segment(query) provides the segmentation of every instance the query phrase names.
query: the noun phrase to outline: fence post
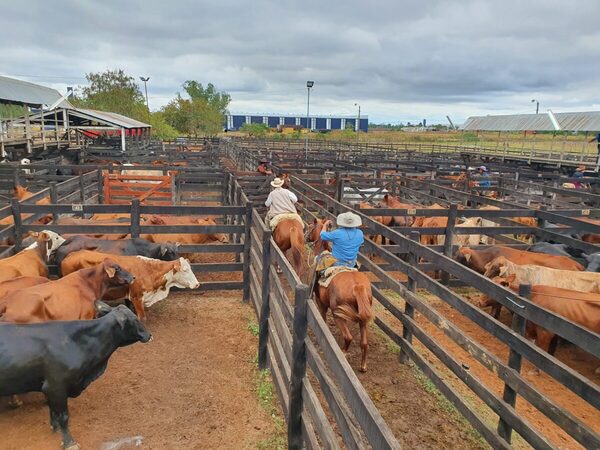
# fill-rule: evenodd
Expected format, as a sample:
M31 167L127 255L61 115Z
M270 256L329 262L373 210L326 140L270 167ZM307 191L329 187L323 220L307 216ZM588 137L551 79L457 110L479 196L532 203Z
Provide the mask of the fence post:
M252 213L253 205L251 201L248 201L246 206L244 236L243 257L243 280L244 284L243 293L243 301L248 302L250 298L250 255L251 233Z
M15 240L14 247L15 253L21 251L22 247L22 236L23 232L22 228L21 209L20 201L16 199L12 199L11 204L13 216L14 224L14 234Z
M514 332L522 336L525 334L526 322L525 318L514 311L511 327ZM520 373L522 364L522 355L513 349L511 347L508 363L509 367L519 373ZM500 418L497 429L500 436L510 444L512 435L512 428L501 418ZM504 385L503 401L512 407L515 407L517 394L508 384ZM521 284L519 287L519 296L530 299L532 291L532 286L529 284Z
M55 182L50 182L50 203L54 205L54 204L58 204L58 200L57 183ZM58 214L54 212L52 213L53 221L55 224L58 219Z
M288 431L288 448L291 450L299 450L303 448L302 421L303 402L302 391L303 380L306 375L306 354L305 341L307 333L307 307L308 287L303 284L295 286L294 296L295 300L294 309L293 330L292 361L289 400Z
M411 267L418 268L418 262L416 254L408 250L408 262ZM404 314L413 319L414 317L414 307L405 300L405 307ZM412 344L412 333L408 327L403 326L402 336L410 344ZM417 281L409 276L408 279L408 288L412 293L417 291ZM402 363L409 363L409 358L406 352L402 351L402 347L399 356L399 361ZM420 233L416 231L411 231L409 235L410 239L417 242L420 242Z
M139 238L140 234L140 203L139 199L132 199L131 203L130 222L131 223L130 228L132 238Z
M266 369L268 360L268 331L270 312L270 281L271 255L271 231L267 228L263 227L262 244L262 265L261 306L259 322L259 337L258 364L260 369Z
M83 175L79 175L78 180L79 181L80 195L81 204L85 204L85 187Z
M97 171L97 178L98 200L98 204L103 204L104 202L104 183L103 172L101 168L100 167Z
M450 206L448 214L448 221L445 234L445 240L443 250L443 254L448 257L452 257L453 242L456 218L457 218L458 205L453 202ZM446 271L442 272L441 280L444 285L448 285L450 274Z

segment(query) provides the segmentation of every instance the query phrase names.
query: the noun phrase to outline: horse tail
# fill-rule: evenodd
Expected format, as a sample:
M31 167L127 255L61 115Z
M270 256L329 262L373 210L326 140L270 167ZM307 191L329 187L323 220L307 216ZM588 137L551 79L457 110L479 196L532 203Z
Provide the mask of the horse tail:
M358 313L358 317L361 322L368 323L373 319L373 315L371 303L367 290L364 284L356 284L353 288L353 292L357 303Z
M292 264L298 276L301 277L302 275L302 271L304 252L304 237L302 233L297 226L293 226L289 229L290 241L290 250L292 258Z

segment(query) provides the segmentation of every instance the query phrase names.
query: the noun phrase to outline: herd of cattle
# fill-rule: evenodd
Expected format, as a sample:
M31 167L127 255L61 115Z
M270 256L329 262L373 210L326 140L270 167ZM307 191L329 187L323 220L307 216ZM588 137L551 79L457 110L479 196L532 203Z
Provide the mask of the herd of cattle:
M532 285L532 302L595 332L600 334L600 252L587 255L580 250L555 242L533 242L532 235L518 235L514 237L530 244L526 251L495 244L493 238L483 234L456 234L452 244L459 247L454 257L457 261L492 280L517 292L520 284ZM446 228L448 224L448 217L374 216L373 219L387 226ZM557 336L535 323L527 323L528 336L539 346L550 353L555 353ZM399 209L443 209L440 205L435 204L429 207L403 202L389 195L385 195L377 207ZM476 227L499 226L492 221L479 217L473 217L456 224L456 227ZM421 234L420 238L423 245L444 245L445 236ZM486 295L480 303L480 307L492 307L493 316L499 318L501 305ZM582 235L570 234L588 243L600 243L600 235L588 233ZM519 224L531 227L538 226L533 217L516 217L511 219ZM470 248L479 245L491 245L481 250ZM372 208L370 204L360 203L359 208ZM586 218L585 221L599 224L598 220ZM480 209L500 209L488 206ZM376 242L381 236L371 236Z
M144 325L145 309L166 298L172 288L195 289L200 285L188 260L194 254L179 253L180 245L227 241L227 235L213 234L154 234L130 239L128 235L61 235L48 230L27 237L24 242L30 246L13 256L0 260L0 397L9 397L12 407L21 405L17 395L35 391L45 393L48 404L52 429L61 432L64 448L73 449L80 448L69 432L67 399L78 395L104 372L109 358L117 348L139 342L147 342L152 338ZM142 218L142 222L152 224L215 225L213 218L150 216ZM121 224L128 223L119 215L101 215L89 219L61 218L56 223L102 223ZM49 266L53 264L58 267L60 278L49 280ZM103 302L123 301L127 304L111 307Z

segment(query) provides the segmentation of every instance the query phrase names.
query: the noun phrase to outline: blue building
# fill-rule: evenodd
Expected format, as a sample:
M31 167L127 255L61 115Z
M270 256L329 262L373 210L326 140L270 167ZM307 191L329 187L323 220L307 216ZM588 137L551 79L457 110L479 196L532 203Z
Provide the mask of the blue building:
M226 131L237 131L246 123L261 123L265 124L270 128L276 128L280 125L299 126L303 128L307 128L307 120L306 116L292 115L266 114L228 114L226 117ZM350 128L357 130L357 116L339 116L335 117L329 116L310 116L309 125L311 130L322 132L332 130L341 130ZM368 116L361 115L359 126L361 132L368 132Z

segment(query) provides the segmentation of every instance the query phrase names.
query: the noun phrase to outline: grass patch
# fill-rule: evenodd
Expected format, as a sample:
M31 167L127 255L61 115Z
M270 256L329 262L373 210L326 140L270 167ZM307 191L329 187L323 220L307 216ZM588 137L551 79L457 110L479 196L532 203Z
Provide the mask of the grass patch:
M434 397L443 411L447 413L451 416L460 424L462 429L469 435L469 437L478 443L483 447L489 447L489 445L479 433L447 398L442 394L431 380L413 363L411 363L414 373L416 379L423 389Z
M248 321L247 328L251 333L254 337L258 337L259 333L259 326L255 319L251 317Z
M261 408L268 413L274 423L275 431L272 435L259 441L256 445L259 450L283 450L287 448L287 444L286 425L284 420L280 413L275 392L275 387L271 378L270 369L260 370L256 368L256 380L255 391ZM255 362L256 364L258 359L256 356Z

